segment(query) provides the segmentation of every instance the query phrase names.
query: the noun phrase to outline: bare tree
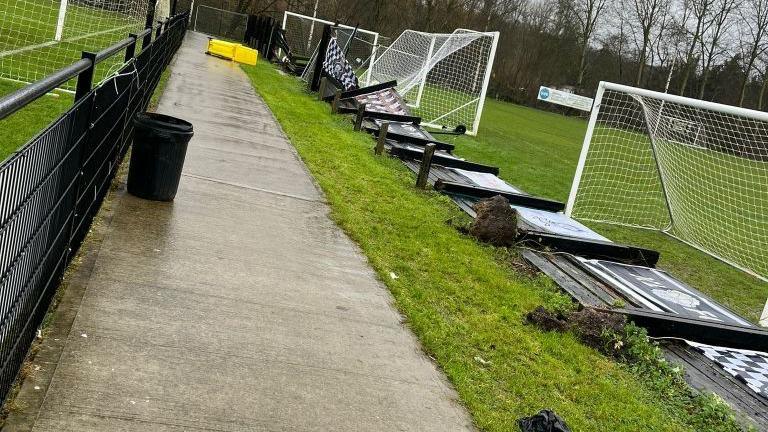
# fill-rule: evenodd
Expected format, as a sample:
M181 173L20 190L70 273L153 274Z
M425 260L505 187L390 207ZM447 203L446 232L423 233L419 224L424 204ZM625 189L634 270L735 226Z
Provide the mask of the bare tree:
M758 98L757 107L758 110L763 110L765 98L766 91L768 90L768 59L764 54L759 61L763 64L759 72L759 77L761 84L758 94Z
M714 61L724 50L722 46L722 40L725 33L729 26L732 13L738 6L738 0L717 0L717 2L712 10L712 14L706 25L699 42L701 55L702 71L698 96L699 99L704 99L705 91Z
M662 73L668 75L671 71L672 65L665 67L668 63L672 63L674 58L678 56L680 35L678 30L678 26L671 14L667 13L668 6L665 6L665 10L663 10L657 26L657 30L654 32L649 51L650 59L650 63L653 67L650 74L646 77L646 82L651 81L653 77L654 72Z
M741 86L739 101L739 106L743 106L747 86L756 61L765 51L768 46L768 37L765 36L768 31L768 0L747 0L740 10L740 14L743 25L740 28L740 39L742 51L742 57L744 75Z
M694 56L703 34L706 30L708 26L712 24L711 19L713 9L717 0L686 0L683 5L682 26L688 31L689 37L684 58L681 78L679 94L683 95L685 93L692 71L696 64Z
M579 59L576 86L580 88L582 86L587 64L586 60L589 47L594 36L599 22L603 19L603 14L606 8L607 0L567 0L566 7L569 14L577 22L576 32L577 42L579 49Z
M630 0L630 4L627 12L631 15L628 23L633 30L635 43L637 50L637 72L635 80L635 85L640 86L642 81L646 66L654 32L667 11L669 4L667 0Z

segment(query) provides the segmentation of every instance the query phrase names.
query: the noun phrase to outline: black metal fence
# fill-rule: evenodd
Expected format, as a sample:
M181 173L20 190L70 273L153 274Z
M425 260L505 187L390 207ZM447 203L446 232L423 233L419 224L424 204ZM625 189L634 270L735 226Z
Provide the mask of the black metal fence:
M83 53L83 59L0 100L0 119L6 117L67 80L77 77L78 81L74 105L65 113L8 159L0 164L0 401L4 400L14 381L67 266L85 237L131 142L134 114L145 110L162 73L181 44L188 22L188 13L182 13L97 53ZM126 63L117 74L92 89L93 71L99 61L124 52Z

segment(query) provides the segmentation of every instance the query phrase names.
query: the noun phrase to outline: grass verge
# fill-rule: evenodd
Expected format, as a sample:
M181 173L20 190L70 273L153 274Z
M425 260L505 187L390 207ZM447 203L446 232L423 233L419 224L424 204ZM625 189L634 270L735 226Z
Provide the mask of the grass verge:
M642 378L640 373L612 361L578 342L573 335L545 332L524 324L524 315L538 305L562 302L563 298L548 279L515 271L503 251L485 247L462 235L445 222L461 217L456 207L442 195L413 189L414 176L399 161L373 155L371 138L352 130L346 118L331 115L326 104L311 99L297 80L281 75L270 65L264 62L254 67L244 67L257 91L262 95L328 198L334 220L359 244L382 281L386 283L425 350L442 367L481 429L492 431L516 430L515 419L550 407L563 416L576 431L632 431L737 430L732 420L719 415L711 415L686 393Z

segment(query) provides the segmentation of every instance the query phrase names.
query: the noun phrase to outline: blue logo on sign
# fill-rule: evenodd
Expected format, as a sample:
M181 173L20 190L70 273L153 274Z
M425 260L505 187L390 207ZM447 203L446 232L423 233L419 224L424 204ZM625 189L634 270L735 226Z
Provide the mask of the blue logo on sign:
M541 88L539 94L539 98L543 100L548 99L550 95L550 92L548 88Z

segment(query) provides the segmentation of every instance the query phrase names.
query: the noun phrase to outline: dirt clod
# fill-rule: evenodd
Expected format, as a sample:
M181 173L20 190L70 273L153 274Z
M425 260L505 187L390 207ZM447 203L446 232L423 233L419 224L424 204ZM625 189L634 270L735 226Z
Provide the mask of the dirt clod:
M617 333L621 332L626 322L623 315L600 312L590 308L585 308L569 315L568 320L570 329L587 345L602 350L604 347L606 332Z
M514 245L517 235L517 220L515 211L511 208L507 199L502 196L498 195L478 202L473 207L477 214L475 219L472 223L469 231L471 235L484 242L490 243L495 246L510 246Z
M540 328L546 331L558 331L563 332L567 330L568 324L563 317L546 309L542 306L538 306L537 308L527 314L526 318L529 323L537 325Z
M528 322L536 325L546 331L572 331L584 344L605 352L606 333L620 333L626 323L624 316L617 314L602 312L589 308L585 308L579 311L573 312L565 316L553 312L539 306L525 316Z

